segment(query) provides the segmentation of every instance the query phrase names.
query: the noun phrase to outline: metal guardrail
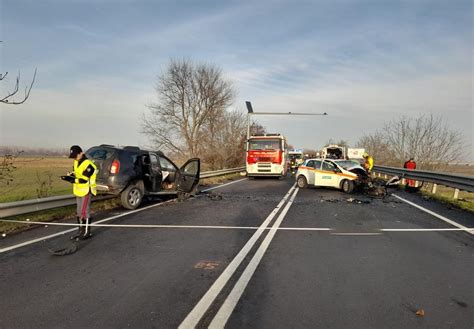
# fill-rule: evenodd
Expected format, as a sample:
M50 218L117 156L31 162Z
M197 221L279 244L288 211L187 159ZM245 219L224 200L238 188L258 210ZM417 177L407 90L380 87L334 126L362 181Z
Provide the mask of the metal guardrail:
M419 170L410 170L402 168L389 167L381 166L374 166L372 171L376 172L396 176L403 176L403 178L407 178L426 182L430 182L435 184L442 185L454 188L465 191L474 192L474 176L463 175L440 172L427 171Z
M4 218L24 214L62 207L67 206L76 205L75 195L61 195L63 196L58 196L34 199L4 203L0 203L0 218ZM225 169L214 171L202 172L200 175L200 179L215 177L240 172L246 169L244 167ZM93 197L93 201L105 200L114 198L117 196L104 195L104 196Z
M238 168L233 168L225 169L214 171L202 172L200 175L200 179L210 178L213 177L222 176L227 174L231 174L240 172L245 171L246 167L236 167Z

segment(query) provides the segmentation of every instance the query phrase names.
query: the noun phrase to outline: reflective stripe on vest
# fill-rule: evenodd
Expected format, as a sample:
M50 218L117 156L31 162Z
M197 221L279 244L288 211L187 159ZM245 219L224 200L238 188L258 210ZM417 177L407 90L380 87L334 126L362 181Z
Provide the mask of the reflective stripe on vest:
M74 165L75 181L73 185L73 194L80 197L87 195L90 191L93 195L97 194L96 186L97 168L95 164L90 160L86 159L78 167L78 161L76 160L74 161ZM89 177L82 175L90 164L94 169L94 173ZM85 183L79 183L79 179L87 180Z

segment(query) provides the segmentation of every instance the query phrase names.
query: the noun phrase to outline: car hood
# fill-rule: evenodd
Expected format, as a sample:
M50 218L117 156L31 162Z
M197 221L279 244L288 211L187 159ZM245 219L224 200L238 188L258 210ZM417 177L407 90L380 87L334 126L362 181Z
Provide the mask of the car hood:
M362 166L358 165L353 165L355 166L352 166L347 169L346 170L352 173L357 175L358 176L367 176L367 172Z

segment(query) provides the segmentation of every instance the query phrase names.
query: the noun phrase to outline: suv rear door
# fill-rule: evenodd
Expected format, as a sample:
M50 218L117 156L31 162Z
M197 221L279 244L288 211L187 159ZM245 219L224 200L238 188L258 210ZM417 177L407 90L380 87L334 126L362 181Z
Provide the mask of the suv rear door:
M178 191L188 193L192 192L199 182L200 170L200 159L194 158L189 160L180 168L178 182Z
M101 182L105 182L108 178L110 167L112 162L116 157L116 151L112 148L100 146L96 146L98 147L93 147L86 151L86 155L89 159L93 161L96 166L98 167L98 171L97 180Z

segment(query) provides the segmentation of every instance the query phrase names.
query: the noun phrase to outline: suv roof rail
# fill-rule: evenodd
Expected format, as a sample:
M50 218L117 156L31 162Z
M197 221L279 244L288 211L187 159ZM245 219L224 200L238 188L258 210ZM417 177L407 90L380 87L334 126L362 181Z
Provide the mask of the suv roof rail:
M126 146L122 148L125 150L131 150L140 151L140 148L136 146Z
M116 147L114 145L106 144L102 144L98 146L102 147Z

